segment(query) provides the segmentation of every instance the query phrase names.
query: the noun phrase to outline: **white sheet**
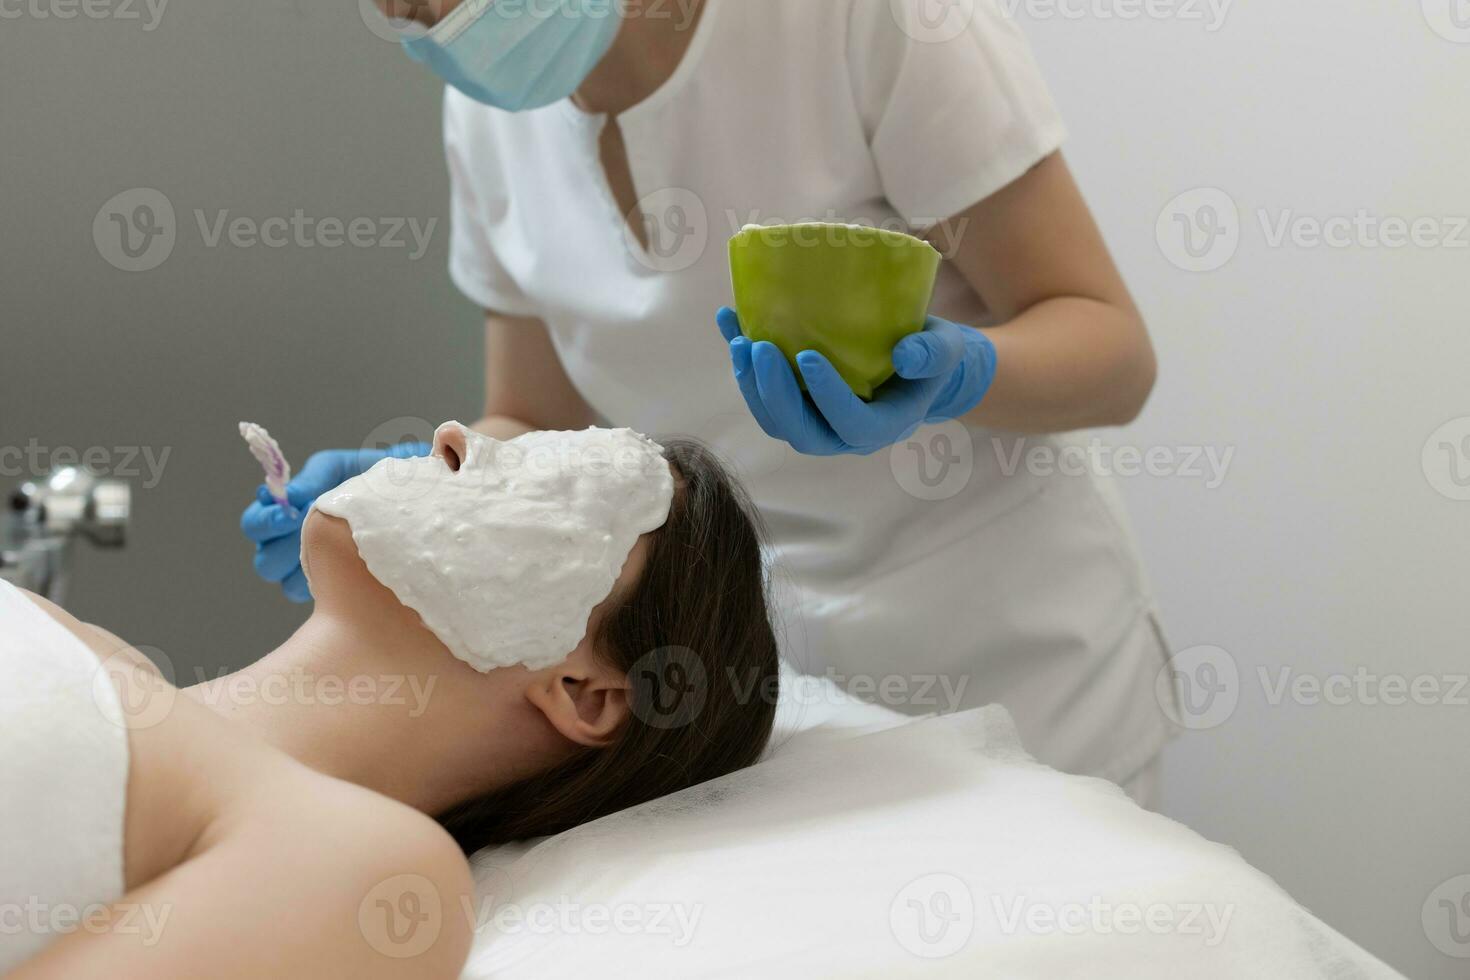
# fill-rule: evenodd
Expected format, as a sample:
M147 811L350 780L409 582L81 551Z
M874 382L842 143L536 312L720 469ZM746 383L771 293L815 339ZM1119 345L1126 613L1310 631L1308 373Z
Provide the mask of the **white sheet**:
M474 863L481 894L478 935L464 978L640 975L683 978L888 977L920 973L936 977L1327 978L1393 977L1397 974L1316 919L1230 849L1207 841L1178 823L1139 808L1111 783L1056 773L1028 759L1004 710L993 707L898 725L844 739L829 726L791 737L774 757L752 768L534 844L483 852Z

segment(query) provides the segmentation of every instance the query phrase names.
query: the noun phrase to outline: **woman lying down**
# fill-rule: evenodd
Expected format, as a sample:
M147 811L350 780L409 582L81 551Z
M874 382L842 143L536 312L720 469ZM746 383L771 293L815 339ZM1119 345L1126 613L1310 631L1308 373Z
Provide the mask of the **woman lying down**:
M283 645L246 670L185 690L174 689L143 654L41 599L0 582L0 909L0 970L18 978L135 977L455 977L471 944L472 885L465 855L485 845L549 834L746 766L759 756L772 727L778 659L767 611L757 531L741 494L709 454L692 444L657 445L627 430L534 433L502 443L446 422L429 458L387 461L320 499L304 524L302 557L316 600L310 619ZM691 684L701 669L707 677L741 677L750 684ZM367 682L379 697L352 697L352 685ZM430 921L422 941L404 942L406 932Z

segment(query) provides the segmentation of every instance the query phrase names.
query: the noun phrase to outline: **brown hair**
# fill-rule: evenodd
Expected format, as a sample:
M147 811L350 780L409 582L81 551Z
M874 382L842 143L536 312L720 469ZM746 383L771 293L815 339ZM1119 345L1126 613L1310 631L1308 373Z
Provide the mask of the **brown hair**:
M467 854L486 846L554 833L745 767L758 759L772 731L779 658L768 607L758 522L745 495L710 451L697 443L679 439L665 443L665 455L675 470L677 488L666 523L652 535L644 571L622 602L601 619L594 645L601 657L628 675L630 715L613 745L584 750L545 772L455 806L438 818Z

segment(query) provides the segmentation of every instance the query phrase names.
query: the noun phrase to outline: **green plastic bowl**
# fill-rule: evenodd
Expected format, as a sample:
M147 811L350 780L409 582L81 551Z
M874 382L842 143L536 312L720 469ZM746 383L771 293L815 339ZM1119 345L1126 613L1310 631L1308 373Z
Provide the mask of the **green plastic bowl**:
M786 356L800 380L795 358L802 350L815 350L826 356L853 391L865 400L893 374L892 349L901 338L923 328L941 257L933 246L913 236L884 229L836 224L812 223L764 227L748 226L729 241L730 268L736 308L744 334L752 340L773 342Z

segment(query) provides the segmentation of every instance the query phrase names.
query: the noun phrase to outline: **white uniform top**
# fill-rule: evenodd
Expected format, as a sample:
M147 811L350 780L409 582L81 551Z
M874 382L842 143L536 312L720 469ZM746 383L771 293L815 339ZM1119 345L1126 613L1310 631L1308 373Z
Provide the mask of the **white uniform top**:
M453 192L452 278L469 298L494 312L541 317L578 392L607 420L655 435L689 434L710 443L734 464L766 519L782 592L788 657L860 695L914 714L999 701L1013 712L1027 747L1042 760L1069 771L1125 778L1156 754L1168 730L1153 690L1164 656L1131 536L1111 494L1092 477L1048 475L1013 455L1065 441L1003 437L955 423L925 428L891 452L839 457L805 457L763 434L742 401L713 313L732 301L725 242L746 223L835 221L920 229L957 214L1016 179L1061 145L1064 129L1022 36L983 0L969 20L926 21L924 0L708 0L680 67L652 96L619 116L634 184L648 222L649 249L627 230L599 162L603 120L566 101L515 115L448 93L444 125ZM961 323L982 323L984 305L948 263L936 288L933 312ZM954 18L971 5L949 4Z

